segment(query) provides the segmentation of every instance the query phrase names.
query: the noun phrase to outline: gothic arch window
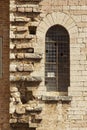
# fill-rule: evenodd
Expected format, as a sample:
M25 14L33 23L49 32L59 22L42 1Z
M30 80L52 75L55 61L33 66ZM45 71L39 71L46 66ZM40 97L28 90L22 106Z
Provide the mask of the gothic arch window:
M58 25L53 25L55 26L50 27L48 30L46 34L45 41L45 83L47 90L47 91L51 91L66 92L68 91L68 86L70 86L70 52L69 35L66 29L62 26Z

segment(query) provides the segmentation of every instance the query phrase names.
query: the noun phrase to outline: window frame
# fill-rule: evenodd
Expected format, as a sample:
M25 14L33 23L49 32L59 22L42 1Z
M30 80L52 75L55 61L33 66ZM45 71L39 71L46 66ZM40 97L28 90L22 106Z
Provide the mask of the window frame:
M69 83L67 83L68 85L67 85L67 88L66 88L67 90L65 91L64 92L68 92L68 87L70 86L70 45L69 45L70 44L69 34L68 31L63 26L60 25L53 25L53 26L51 26L48 30L45 37L45 85L47 89L47 85L46 85L46 63L47 61L46 61L46 56L48 55L46 54L46 49L48 49L46 48L47 42L46 38L47 38L47 34L49 34L50 31L52 28L57 26L57 27L60 27L61 29L64 29L65 31L64 34L61 33L62 34L62 36L67 36L67 38L68 40L66 40L68 44L68 51L69 51L68 58L69 61L68 62L69 62L69 64L67 68L69 69L69 70L66 70L69 71L68 73L69 73L68 75ZM58 91L59 92L59 88L58 88L58 77L59 77L59 74L58 73L56 73L56 77L55 77L56 78L56 84L57 84L57 86L56 86L56 91L54 90L53 91L57 92ZM56 70L57 70L57 72L58 72L58 55L60 55L58 54L59 52L58 52L58 47L56 52L56 56L57 58L56 58ZM59 41L55 41L57 46L58 46L58 43ZM49 92L49 90L47 90ZM63 92L62 90L61 92ZM68 80L67 81L68 82ZM59 32L58 32L59 33ZM60 36L61 36L61 35ZM49 41L48 41L49 42ZM51 44L51 43L50 43ZM68 63L67 63L68 64ZM56 77L57 77L57 78Z

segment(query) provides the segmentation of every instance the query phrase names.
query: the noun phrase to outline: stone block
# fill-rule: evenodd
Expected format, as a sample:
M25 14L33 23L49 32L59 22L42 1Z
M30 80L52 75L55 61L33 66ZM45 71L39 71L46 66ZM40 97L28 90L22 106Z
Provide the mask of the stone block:
M82 75L85 76L87 76L87 67L85 67L84 68L83 72L82 70ZM86 70L84 69L86 68Z
M38 112L42 111L42 108L40 107L33 107L35 108L31 107L26 107L26 111L34 112Z
M15 92L11 93L11 96L15 98L20 98L20 92Z
M25 53L25 58L31 59L35 59L39 60L42 59L42 54L35 53L31 54L33 53Z
M13 5L10 6L10 11L12 12L16 12L16 5L11 6Z
M83 84L85 85L82 86L86 87L87 85L87 81L86 80Z
M59 0L57 1L57 5L62 6L60 5L64 6L67 6L68 5L68 1L66 0L61 0L63 1Z
M72 96L72 100L77 101L83 101L84 99L84 97L80 96L76 97L78 96L74 96L73 98Z
M26 77L27 81L37 82L41 82L42 81L41 77L36 77L32 76L34 77L27 77L29 76Z
M17 66L17 71L21 71L20 72L24 70L23 63L19 63Z
M20 124L21 123L25 125L26 123L27 125L29 121L28 117L29 119L28 115L21 115L19 119L18 117L18 123Z
M12 82L21 81L34 82L41 82L42 81L41 77L36 76L38 77L36 77L32 76L32 77L29 75L23 75L17 74L15 75L11 74L10 77L10 81Z
M33 12L35 12L39 13L40 11L40 9L38 8L33 8Z
M16 9L18 10L16 11L21 12L25 12L24 7L21 7Z
M78 70L75 70L75 68L71 68L71 75L75 76L73 75L81 76L82 74L82 72L76 68ZM74 65L74 67L75 67L75 66Z
M32 64L24 64L24 71L27 71L32 72L34 69Z
M36 114L35 117L36 120L40 120L41 122L42 118L40 115Z
M16 68L16 70L21 72L25 71L26 72L27 71L32 72L33 70L34 69L32 64L21 63L17 63Z
M83 116L78 114L79 115L76 115L72 114L74 115L69 115L68 118L72 120L80 120L84 117Z
M86 15L82 15L82 22L87 22L87 16Z
M79 0L79 5L83 5L81 6L85 5L85 0Z
M73 91L69 91L68 95L69 93L69 96L78 96L76 97L81 96L83 96L83 92L80 91L80 92L75 91L77 92Z
M16 87L10 87L10 92L18 92L18 88Z
M14 53L10 53L10 58L11 60L16 58Z
M15 48L15 44L11 43L10 44L10 49L14 49Z
M22 43L20 44L19 42L17 45L16 43L16 48L19 49L28 49L32 47L33 46L32 43Z
M20 97L16 97L15 101L17 102L15 103L19 103L22 104L21 99Z
M15 34L11 31L10 33L10 37L11 39L15 38Z
M16 15L15 20L15 22L29 22L30 20L30 18L24 17L20 16L22 17L17 17Z
M75 0L69 0L69 5L78 5L78 0L77 1Z
M12 103L11 101L10 106L9 113L12 114L14 113L16 109L16 106L13 101Z
M10 21L14 21L14 14L12 13L10 13Z
M78 115L85 115L86 112L81 110L77 110L76 112L75 110L73 114Z
M70 96L42 96L42 100L45 101L71 101L72 97Z
M71 86L74 87L83 87L84 82L80 81L78 82L71 82Z
M17 53L16 56L18 59L23 59L24 57L24 53Z
M16 64L10 64L10 72L16 72L16 66L17 68Z
M25 37L25 33L21 34L19 34L19 33L15 35L15 38L18 39L24 39Z
M25 108L22 104L18 104L17 106L16 104L16 113L19 114L25 114L26 110L25 112Z
M11 124L17 123L17 119L16 118L14 119L10 119L9 122Z
M32 128L37 128L38 126L38 124L36 123L29 123L29 127Z
M24 11L27 12L32 12L34 10L32 8L28 7L26 7Z
M13 97L11 97L10 100L10 102L15 102L15 98Z
M19 32L27 31L28 29L28 27L24 27L23 26L19 27L16 27L16 31Z

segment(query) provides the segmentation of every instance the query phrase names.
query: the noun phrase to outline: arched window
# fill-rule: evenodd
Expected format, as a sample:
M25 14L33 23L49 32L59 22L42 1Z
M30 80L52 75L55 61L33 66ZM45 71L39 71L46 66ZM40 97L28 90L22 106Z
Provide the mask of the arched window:
M66 92L68 91L68 86L70 86L70 48L69 39L69 35L66 29L62 26L58 25L55 25L48 29L48 30L46 34L45 45L45 55L46 53L45 58L45 86L46 84L47 91L51 91Z

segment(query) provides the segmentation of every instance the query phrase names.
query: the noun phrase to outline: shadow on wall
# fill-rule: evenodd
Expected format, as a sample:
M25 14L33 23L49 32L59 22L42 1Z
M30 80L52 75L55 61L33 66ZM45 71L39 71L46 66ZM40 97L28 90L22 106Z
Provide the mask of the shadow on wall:
M37 130L34 128L29 128L29 124L20 124L19 122L19 124L11 129L12 130Z
M33 4L31 3L36 4L37 4L41 2L43 0L19 0L21 1L17 0L16 0L16 4L19 3L23 2L21 3L26 4L24 3L29 4Z

